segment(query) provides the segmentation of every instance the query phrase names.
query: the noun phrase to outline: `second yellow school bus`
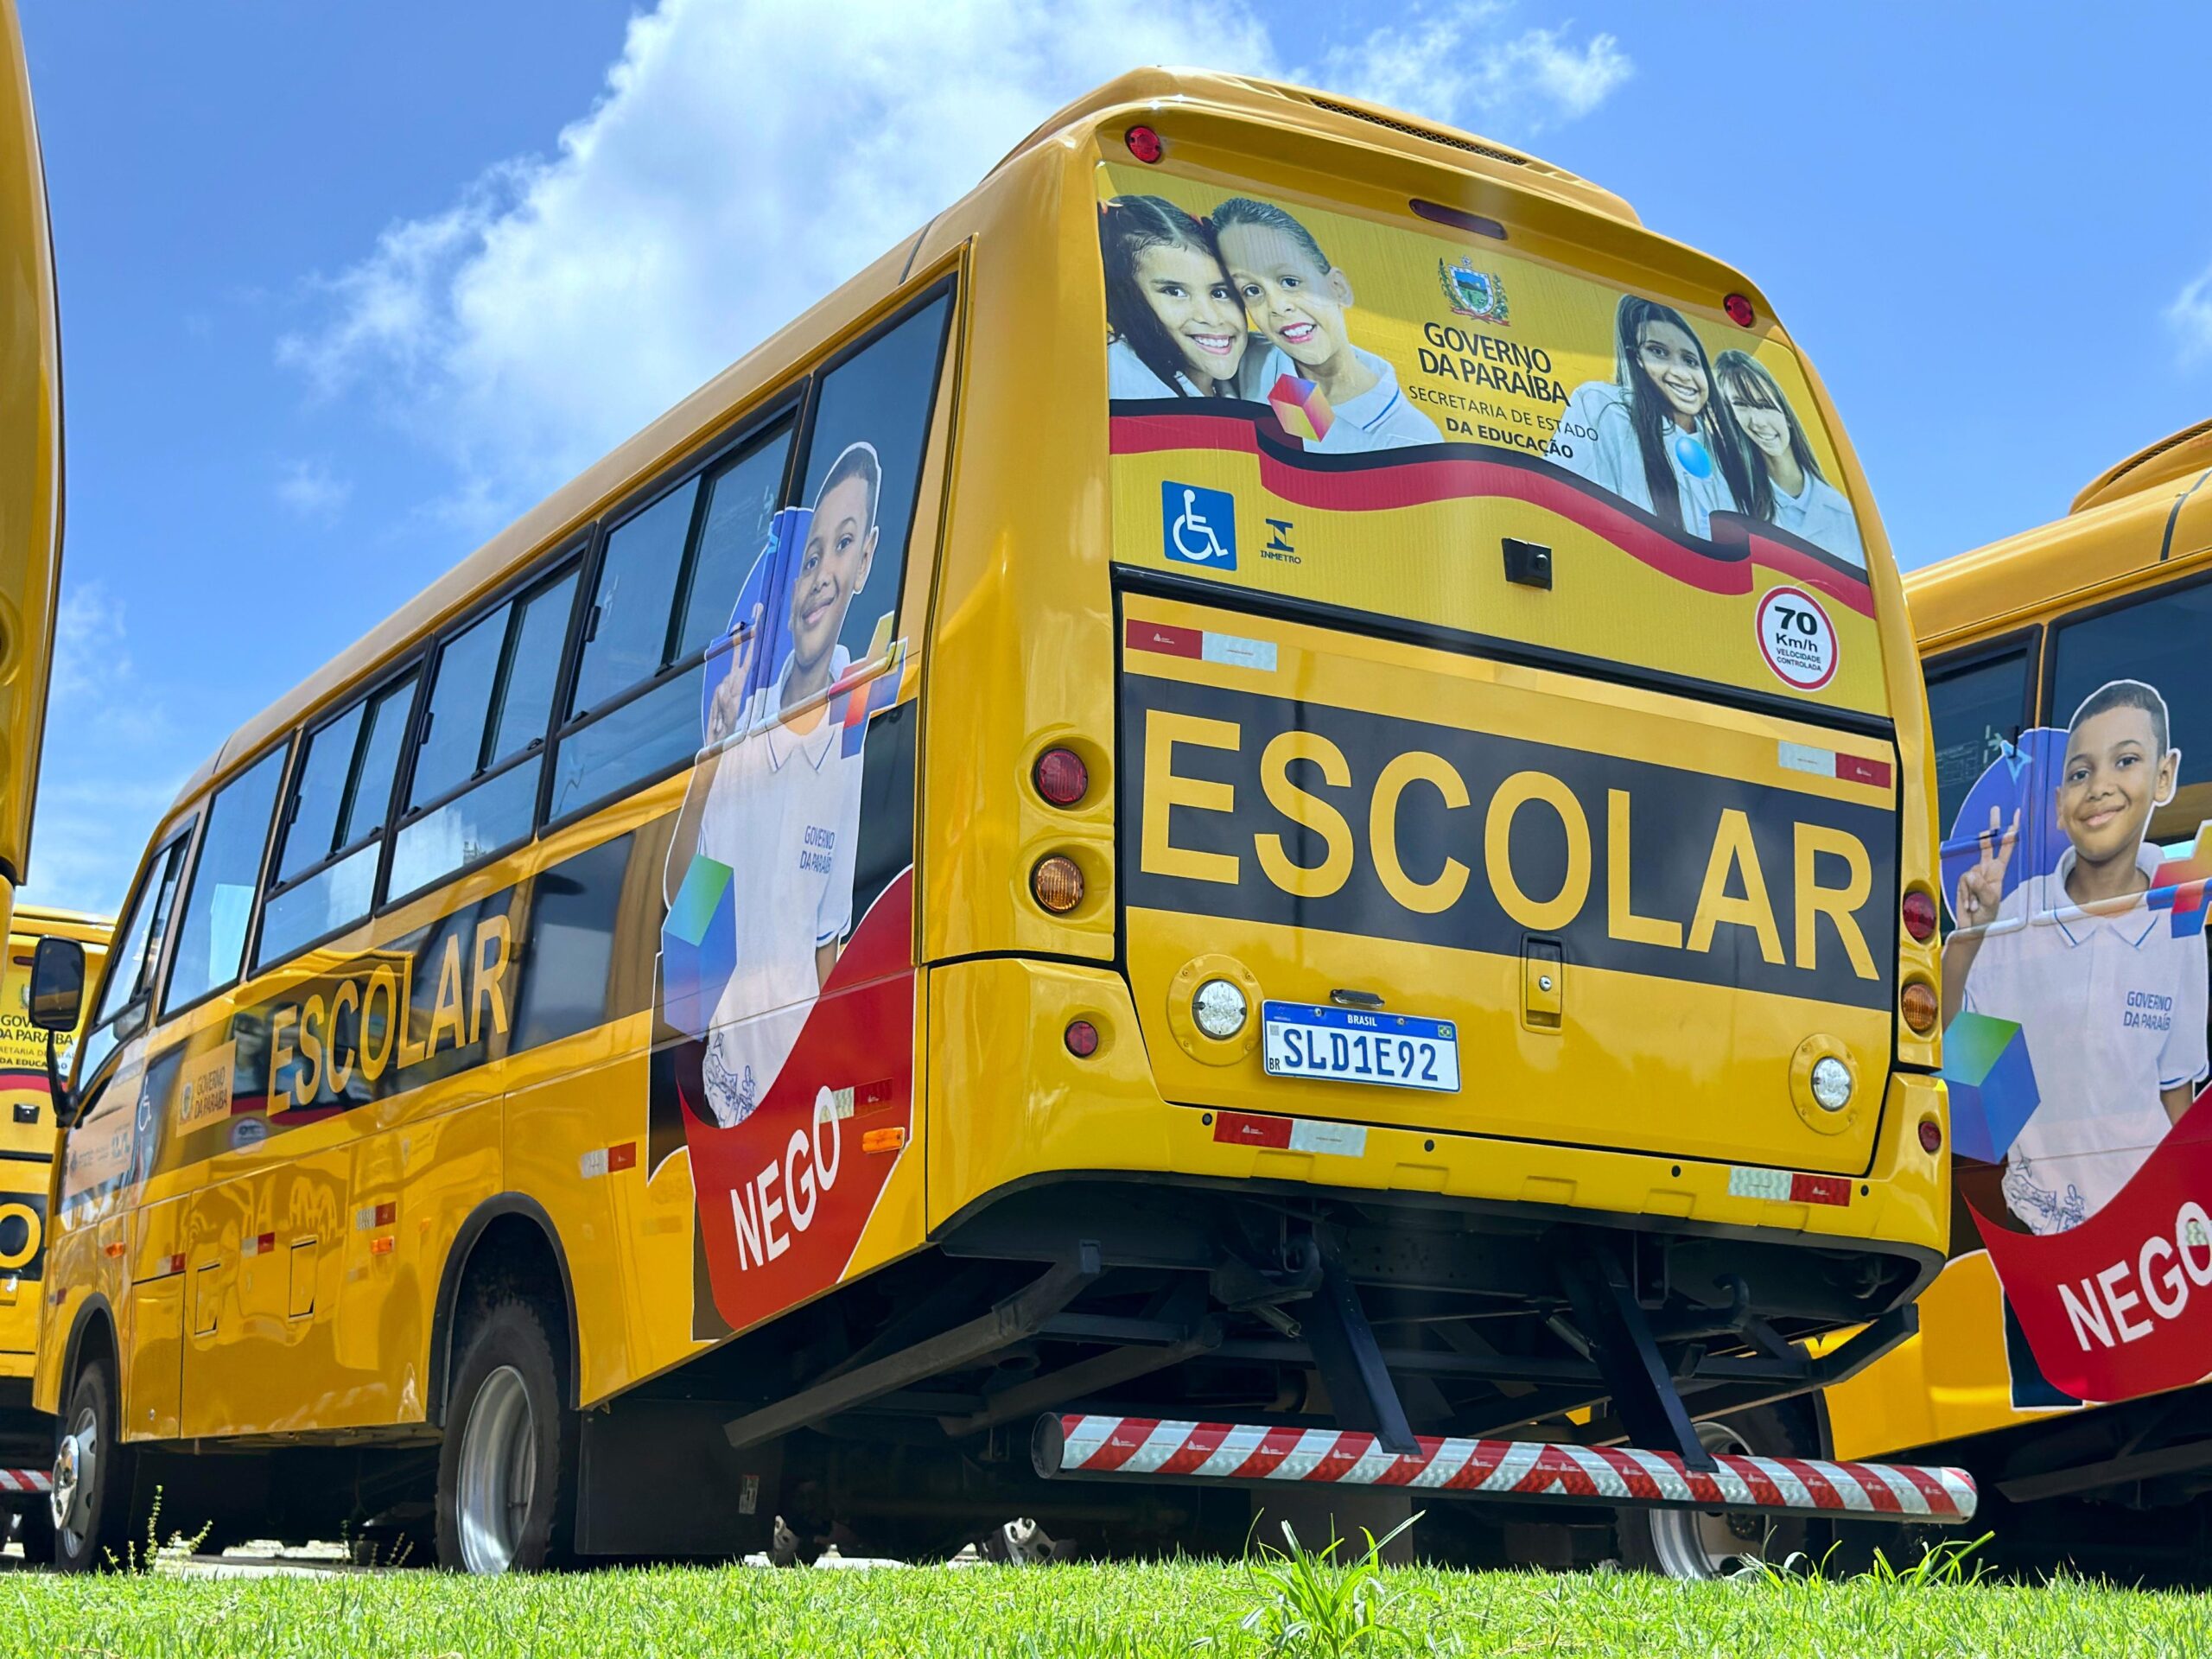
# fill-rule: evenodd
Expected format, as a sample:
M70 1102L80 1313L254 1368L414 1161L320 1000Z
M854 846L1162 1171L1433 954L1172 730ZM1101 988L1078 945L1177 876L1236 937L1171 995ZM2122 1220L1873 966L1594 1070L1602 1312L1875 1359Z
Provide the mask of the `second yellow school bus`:
M2212 592L2212 422L2190 428L2121 461L2082 491L2067 518L1913 574L1907 585L1925 655L1955 940L1985 933L1979 952L1947 954L1954 1030L1947 1059L1961 1101L1951 1149L1958 1160L1951 1259L1923 1301L1921 1335L1824 1399L1837 1446L1852 1456L1933 1448L1972 1465L1995 1495L1998 1546L2024 1561L2069 1559L2094 1570L2202 1576L2196 1531L2212 1478L2206 1443L2207 1311L2212 1311L2212 1171L2201 1147L2212 1122L2199 1099L2208 1072L2203 880L2212 871L2212 684L2204 657ZM2099 862L2124 878L2104 897L2082 879ZM1977 918L1977 887L1997 901Z
M1946 1231L1931 942L1910 925L1934 883L1921 684L1888 552L1825 396L1746 278L1644 230L1617 197L1522 154L1323 94L1218 76L1144 72L1063 111L930 226L537 509L229 740L154 834L79 1055L37 1398L58 1413L58 1559L92 1560L157 1477L171 1515L272 1532L365 1522L435 1531L440 1560L484 1571L581 1554L723 1552L834 1529L903 1554L1030 1514L1107 1549L1241 1541L1250 1479L1414 1484L1546 1501L1693 1503L1727 1489L1777 1512L1827 1500L1715 1462L1693 1419L1841 1376L1903 1337ZM1927 1472L1880 1491L1893 1508L1956 1518L1968 1496ZM1815 1362L1792 1339L1865 1322L1865 1335ZM1647 1446L1574 1459L1541 1440Z

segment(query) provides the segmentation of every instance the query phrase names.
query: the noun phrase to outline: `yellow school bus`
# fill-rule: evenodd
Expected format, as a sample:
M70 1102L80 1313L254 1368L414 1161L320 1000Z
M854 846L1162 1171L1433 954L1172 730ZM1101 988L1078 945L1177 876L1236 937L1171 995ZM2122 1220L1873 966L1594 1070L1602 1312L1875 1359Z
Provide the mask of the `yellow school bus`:
M109 924L100 917L32 905L18 905L8 943L4 975L0 973L0 1507L14 1510L27 1556L36 1560L52 1548L47 1490L53 1436L51 1418L31 1409L30 1382L40 1325L50 1181L60 1134L50 1099L48 1034L29 1019L29 995L34 951L39 939L52 938L76 941L95 967L104 954ZM55 1033L55 1062L65 1067L75 1033Z
M0 0L0 336L6 343L0 372L0 924L27 872L59 582L62 511L62 461L59 331L44 177L16 0Z
M1935 882L1923 695L1893 564L1827 397L1747 277L1645 230L1618 197L1526 155L1346 99L1224 76L1144 71L1060 111L929 225L508 530L226 741L153 833L78 1053L35 1396L59 1416L57 1560L93 1563L157 1479L181 1523L325 1535L342 1522L429 1532L443 1562L480 1572L610 1554L714 1554L833 1536L912 1554L1024 1515L1094 1550L1241 1543L1255 1484L1562 1502L1963 1516L1972 1494L1942 1471L1789 1473L1715 1457L1695 1420L1838 1379L1900 1339L1947 1236L1932 939L1914 931ZM1798 1339L1866 1326L1817 1361Z
M2207 1078L2203 879L2212 873L2212 690L2204 650L2212 587L2212 423L2204 422L2127 457L2084 488L2064 518L1915 573L1906 583L1926 662L1953 941L1986 935L1970 957L1946 945L1955 1202L1950 1261L1922 1301L1921 1334L1824 1399L1837 1448L1852 1457L1934 1447L1973 1466L1991 1498L1999 1544L2024 1561L2063 1557L2132 1575L2202 1573L2195 1529L2212 1472L2202 1426L2212 1268L2212 1115L2196 1097ZM2127 878L2100 894L2082 874L2093 862Z

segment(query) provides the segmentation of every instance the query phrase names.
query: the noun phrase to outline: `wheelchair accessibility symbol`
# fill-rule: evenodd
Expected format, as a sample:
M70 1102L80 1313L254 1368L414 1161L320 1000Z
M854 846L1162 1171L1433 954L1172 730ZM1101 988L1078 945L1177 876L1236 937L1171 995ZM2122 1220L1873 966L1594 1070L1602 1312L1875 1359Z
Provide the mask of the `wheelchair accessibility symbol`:
M1229 493L1170 481L1162 482L1163 551L1167 560L1230 571L1236 568L1236 550L1235 499Z

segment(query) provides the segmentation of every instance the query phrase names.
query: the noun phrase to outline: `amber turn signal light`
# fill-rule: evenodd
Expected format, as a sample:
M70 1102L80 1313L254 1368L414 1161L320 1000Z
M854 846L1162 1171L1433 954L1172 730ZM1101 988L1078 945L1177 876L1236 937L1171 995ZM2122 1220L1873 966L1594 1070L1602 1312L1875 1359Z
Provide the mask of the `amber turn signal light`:
M1923 982L1914 980L1907 982L1900 995L1900 1007L1907 1024L1915 1033L1924 1035L1932 1031L1936 1023L1939 1011L1935 991Z
M1063 855L1052 855L1039 861L1032 870L1032 891L1036 900L1046 912L1063 916L1080 904L1085 890L1082 871L1073 860Z

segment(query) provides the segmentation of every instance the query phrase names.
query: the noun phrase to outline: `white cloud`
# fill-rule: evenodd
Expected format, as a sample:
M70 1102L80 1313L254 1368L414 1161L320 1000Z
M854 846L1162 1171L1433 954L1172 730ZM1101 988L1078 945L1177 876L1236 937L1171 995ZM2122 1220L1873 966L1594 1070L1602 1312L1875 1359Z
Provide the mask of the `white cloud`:
M103 912L117 906L148 836L181 785L186 770L177 765L175 734L165 704L143 683L130 654L124 606L101 582L89 582L67 588L59 608L27 899Z
M587 464L952 202L1052 109L1137 63L1185 62L1315 81L1515 137L1588 112L1628 75L1630 64L1609 35L1572 45L1564 29L1502 29L1510 5L1481 0L1432 9L1297 68L1246 0L1186 0L1174 7L1132 7L1119 0L940 0L921 29L904 0L848 0L830 16L814 4L667 0L633 19L598 103L560 134L556 156L503 162L466 187L445 211L393 225L359 264L315 284L319 320L279 341L278 354L323 399L364 391L454 465L447 512L480 531Z
M288 466L275 487L279 501L300 517L327 523L335 520L352 494L352 482L334 475L327 463L317 461L298 460Z
M2179 339L2183 362L2191 365L2212 357L2212 268L2209 268L2186 284L2165 309L2166 320Z

